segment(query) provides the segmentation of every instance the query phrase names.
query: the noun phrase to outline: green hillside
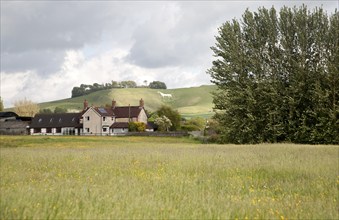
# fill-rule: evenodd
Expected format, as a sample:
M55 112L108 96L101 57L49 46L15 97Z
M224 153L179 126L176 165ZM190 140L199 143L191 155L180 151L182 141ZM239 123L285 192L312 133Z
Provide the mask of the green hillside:
M118 106L134 105L138 105L140 99L142 98L145 102L145 108L152 112L162 105L168 105L177 110L185 117L192 117L196 116L209 117L213 115L212 109L213 105L211 92L215 90L217 87L209 85L210 86L204 86L187 88L162 90L143 88L117 89L113 89L98 91L84 96L43 103L39 104L40 108L50 108L52 111L56 107L66 108L70 111L80 111L83 107L83 101L86 99L90 105L99 106L105 106L105 104L111 104L112 99L116 100ZM172 94L173 98L162 98L158 91L168 94Z

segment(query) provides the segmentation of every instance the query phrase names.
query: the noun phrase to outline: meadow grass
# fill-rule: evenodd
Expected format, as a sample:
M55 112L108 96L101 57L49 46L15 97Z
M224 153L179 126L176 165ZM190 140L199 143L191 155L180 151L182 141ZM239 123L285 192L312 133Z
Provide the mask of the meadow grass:
M339 146L313 146L286 144L238 145L204 145L187 138L123 137L92 137L0 136L0 188L1 192L0 219L151 219L306 219L339 219L338 209L339 165L338 159Z

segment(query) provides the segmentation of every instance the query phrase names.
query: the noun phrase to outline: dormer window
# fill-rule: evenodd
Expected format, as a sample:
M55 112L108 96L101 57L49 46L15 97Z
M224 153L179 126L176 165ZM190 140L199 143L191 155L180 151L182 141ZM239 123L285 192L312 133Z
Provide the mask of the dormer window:
M38 121L40 124L42 121L41 117Z
M52 123L53 119L52 117L50 120L50 123Z
M62 119L60 117L59 119L59 123L61 123Z

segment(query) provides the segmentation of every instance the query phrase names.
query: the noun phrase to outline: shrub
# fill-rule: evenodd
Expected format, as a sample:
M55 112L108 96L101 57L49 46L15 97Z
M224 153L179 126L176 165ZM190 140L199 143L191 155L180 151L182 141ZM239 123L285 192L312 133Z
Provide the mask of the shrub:
M144 132L146 129L146 124L145 124L141 122L129 122L129 126L128 127L130 132Z

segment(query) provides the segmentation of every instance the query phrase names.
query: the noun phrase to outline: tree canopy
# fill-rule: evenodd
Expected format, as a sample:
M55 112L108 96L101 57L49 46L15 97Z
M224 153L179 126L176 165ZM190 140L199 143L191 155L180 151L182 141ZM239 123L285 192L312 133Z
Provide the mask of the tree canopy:
M54 109L54 113L67 113L67 109L62 107L57 107Z
M16 101L14 104L14 112L15 112L20 116L25 116L34 117L35 114L39 112L39 106L35 103L25 98L24 99Z
M167 89L167 87L165 83L163 82L158 81L154 81L149 84L149 88L154 89Z
M275 9L259 8L257 12L246 10L240 21L234 19L225 23L219 28L215 46L211 48L216 58L208 72L212 78L212 82L218 86L218 90L214 94L214 104L217 112L215 116L221 126L221 142L244 143L277 142L288 141L298 143L324 143L328 144L339 143L339 11L329 16L321 8L317 8L311 12L304 6L291 8L283 7L278 14Z
M107 83L103 84L93 83L93 85L82 84L78 87L73 87L71 94L71 96L72 98L81 96L89 94L97 91L109 89L118 88L136 88L137 86L136 82L132 81L120 81L122 82L113 81L112 79L111 83Z
M118 82L119 81L112 81L108 83L97 84L99 83L93 83L93 85L81 84L80 86L76 86L72 88L71 95L72 98L81 96L89 94L97 91L109 89L126 88L142 88L161 89L167 89L166 83L158 81L154 81L149 84L149 86L147 86L147 80L144 80L145 85L139 86L138 86L136 82L130 80Z
M181 117L180 113L176 110L174 110L170 107L169 106L165 106L163 105L156 112L159 117L165 116L170 120L171 124L169 128L170 131L175 131L180 129L181 123Z
M172 125L172 123L170 119L164 115L163 116L157 117L154 122L158 127L158 130L161 131L169 131L169 129Z

